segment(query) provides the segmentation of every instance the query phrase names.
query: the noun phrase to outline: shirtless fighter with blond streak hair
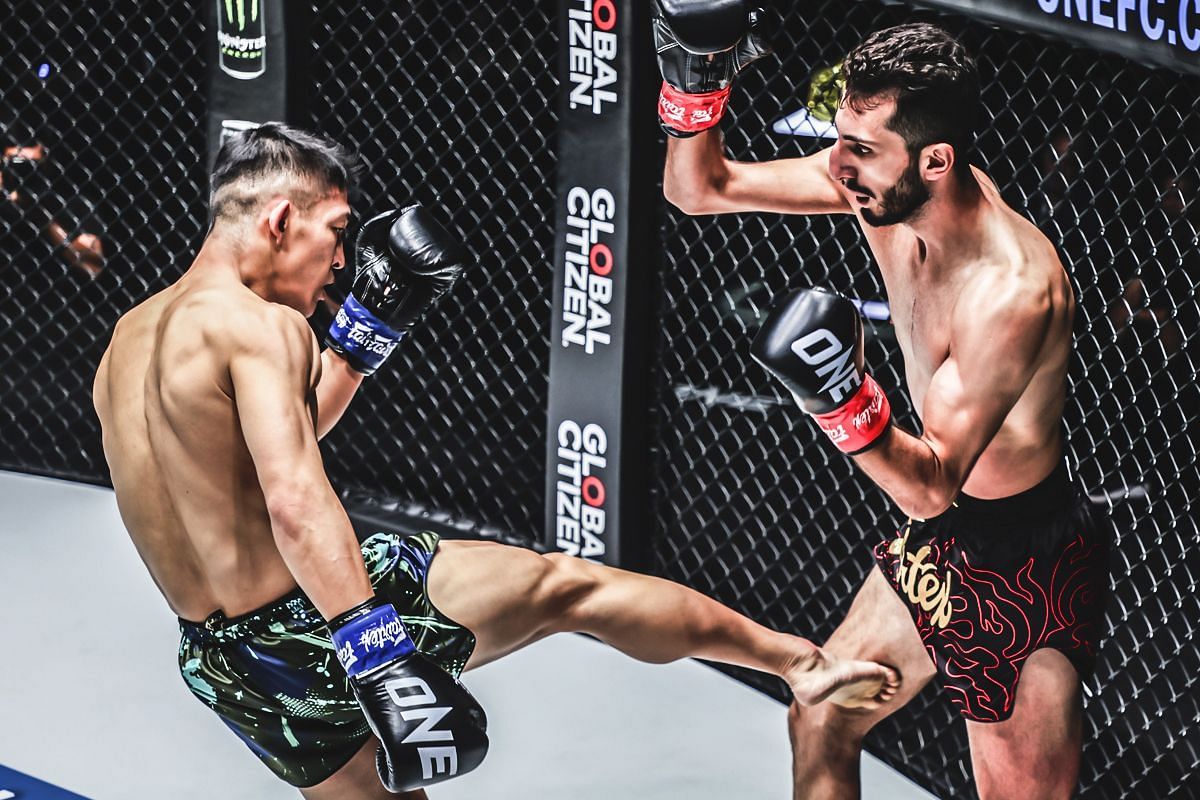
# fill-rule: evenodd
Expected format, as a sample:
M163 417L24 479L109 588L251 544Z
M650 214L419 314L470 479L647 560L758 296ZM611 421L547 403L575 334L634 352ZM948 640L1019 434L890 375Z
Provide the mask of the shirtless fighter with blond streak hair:
M320 137L272 123L233 136L219 151L212 182L212 229L188 271L176 282L121 317L95 378L94 400L120 511L139 553L181 624L180 668L188 686L273 772L313 800L425 796L424 787L476 767L487 750L485 713L458 682L458 675L558 631L585 631L638 659L655 663L696 656L769 672L784 678L804 707L827 700L853 707L877 708L897 691L895 671L874 663L834 658L804 639L769 630L694 591L672 583L555 554L545 555L494 543L441 541L432 532L405 537L381 532L360 544L323 470L317 441L337 422L365 376L379 367L430 304L450 289L467 258L428 211L417 206L383 213L364 223L356 243L353 289L327 334L323 353L305 321L344 262L343 237L349 218L350 159L341 148Z
M664 82L658 111L669 137L664 182L665 197L687 214L747 212L854 215L878 265L887 291L910 394L923 426L918 435L893 424L885 390L864 371L862 323L854 303L830 290L802 289L784 295L767 315L750 349L838 447L887 493L909 520L895 537L874 547L876 564L825 649L842 657L878 660L898 667L905 683L893 701L874 709L792 706L797 798L858 797L858 762L864 735L915 695L936 674L967 722L976 782L982 798L1067 798L1077 783L1082 734L1080 685L1095 663L1107 585L1108 530L1066 473L1062 421L1075 304L1070 283L1050 241L1004 202L988 175L968 163L980 97L976 65L959 43L934 25L910 24L874 33L846 56L835 145L807 157L751 164L727 159L718 127L735 73L769 51L756 29L758 16L737 0L661 0L654 30Z

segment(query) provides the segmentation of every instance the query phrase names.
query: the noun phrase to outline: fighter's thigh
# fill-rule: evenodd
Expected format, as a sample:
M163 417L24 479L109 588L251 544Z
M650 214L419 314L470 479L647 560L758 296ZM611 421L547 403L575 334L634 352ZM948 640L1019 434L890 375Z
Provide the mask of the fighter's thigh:
M486 542L447 541L443 540L432 563L427 581L430 600L443 613L470 630L476 637L476 646L466 669L478 667L563 628L563 620L574 603L586 596L595 582L592 571L586 562L559 554L540 555L527 549Z
M428 800L424 790L395 794L387 791L378 777L375 764L375 755L379 742L373 735L367 741L351 760L330 777L315 786L301 789L301 795L308 800L403 800Z
M1000 723L968 722L967 727L977 787L982 800L997 798L1015 798L1033 800L1071 797L1077 782L1082 743L1082 710L1080 682L1077 672L1066 657L1056 650L1042 649L1033 653L1022 668L1012 716Z
M875 661L891 666L901 674L902 684L895 698L878 709L868 711L831 708L826 710L836 713L844 712L862 720L863 727L868 727L894 712L916 696L937 672L920 638L909 612L876 565L871 570L855 597L845 618L822 647L838 657Z

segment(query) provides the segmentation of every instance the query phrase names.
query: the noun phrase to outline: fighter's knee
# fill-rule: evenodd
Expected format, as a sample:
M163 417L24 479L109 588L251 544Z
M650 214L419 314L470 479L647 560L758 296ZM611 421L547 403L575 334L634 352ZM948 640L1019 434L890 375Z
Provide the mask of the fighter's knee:
M562 622L564 628L569 628L586 609L587 602L601 583L597 567L581 559L560 553L551 553L542 557L547 563L540 592L542 601L548 606L552 617Z
M856 758L862 747L862 739L875 722L852 711L827 702L811 706L803 706L794 701L788 708L788 722L790 738L797 756L807 760L835 759L839 757Z
M1052 750L1015 743L1010 747L991 747L974 756L976 785L980 800L1025 800L1032 797L1054 799L1072 797L1078 775L1072 759L1064 754L1055 754Z
M811 706L805 706L793 700L788 709L788 725L793 732L800 733L808 732L816 734L822 732L830 727L834 721L831 716L825 713L822 704Z
M815 740L824 742L841 741L852 744L859 743L862 739L881 719L878 711L856 708L848 708L826 701L810 706L804 706L794 701L789 708L788 722L794 731L807 733Z
M1039 767L1021 763L1018 774L992 772L975 775L976 789L980 800L1028 800L1028 798L1044 798L1048 800L1067 800L1074 796L1075 790L1074 780L1064 779L1061 769L1057 769L1051 765Z
M790 731L794 733L805 729L807 725L811 724L809 719L805 712L808 708L800 705L799 703L793 700L788 709L787 718L787 723Z

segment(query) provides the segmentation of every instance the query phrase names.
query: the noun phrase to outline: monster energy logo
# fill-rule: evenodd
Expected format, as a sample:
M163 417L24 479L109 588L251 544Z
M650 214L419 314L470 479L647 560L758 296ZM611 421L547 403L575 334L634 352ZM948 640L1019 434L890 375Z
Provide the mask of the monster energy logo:
M266 39L264 21L264 8L260 5L261 0L217 0L217 36L221 70L232 77L240 79L252 79L263 74L265 70Z
M226 13L225 19L231 22L234 20L236 11L237 28L240 32L246 30L246 3L242 0L225 0L224 4ZM257 22L259 15L259 4L258 0L251 0L250 6L251 22Z

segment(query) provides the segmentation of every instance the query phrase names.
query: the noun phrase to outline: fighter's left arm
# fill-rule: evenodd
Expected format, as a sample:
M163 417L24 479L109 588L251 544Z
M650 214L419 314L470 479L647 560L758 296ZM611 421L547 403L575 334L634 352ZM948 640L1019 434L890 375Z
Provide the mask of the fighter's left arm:
M924 431L919 437L894 426L881 445L855 457L855 461L910 517L927 520L945 511L953 503L975 464L1031 381L1055 311L1050 291L1032 293L1010 281L999 287L992 281L980 281L960 301L953 316L949 355L933 375L921 408Z
M316 434L318 439L323 438L339 421L362 383L365 375L350 366L348 362L330 349L326 349L321 354L321 375L316 387L317 407Z
M366 375L371 375L389 358L398 343L428 309L452 287L464 270L466 255L458 240L442 227L428 210L417 204L377 214L361 226L354 247L356 272L348 295L324 338L329 347L321 356L322 375L316 389L318 406L317 438L324 436L340 418Z

